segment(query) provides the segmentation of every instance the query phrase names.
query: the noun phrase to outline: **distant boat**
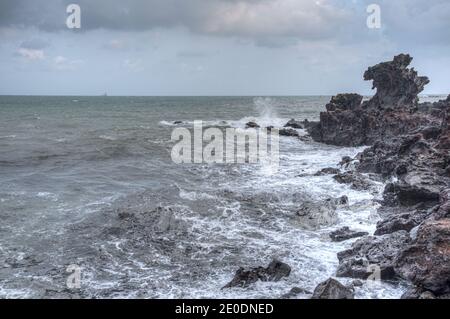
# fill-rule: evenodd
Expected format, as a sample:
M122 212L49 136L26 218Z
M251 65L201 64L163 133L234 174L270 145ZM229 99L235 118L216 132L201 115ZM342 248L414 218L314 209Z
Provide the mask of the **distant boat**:
M105 97L109 96L108 95L106 92L101 96Z

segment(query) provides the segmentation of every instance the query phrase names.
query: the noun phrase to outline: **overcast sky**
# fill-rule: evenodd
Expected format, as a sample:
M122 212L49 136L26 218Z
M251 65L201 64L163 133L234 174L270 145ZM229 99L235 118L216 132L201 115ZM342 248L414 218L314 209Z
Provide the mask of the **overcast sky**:
M362 80L363 71L369 66L384 60L390 60L397 53L409 53L414 57L413 66L422 74L431 78L425 94L450 93L450 0L206 0L0 0L0 94L73 95L98 95L107 92L111 95L327 95L343 92L371 93L371 84ZM68 29L66 25L66 8L71 2L81 6L81 30ZM377 3L381 9L381 29L369 29L365 23L369 14L365 11L370 3Z

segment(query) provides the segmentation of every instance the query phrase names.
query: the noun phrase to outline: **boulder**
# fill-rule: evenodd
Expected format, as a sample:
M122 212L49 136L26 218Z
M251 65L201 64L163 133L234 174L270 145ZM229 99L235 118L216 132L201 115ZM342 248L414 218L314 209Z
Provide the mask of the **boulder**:
M254 268L250 269L239 268L236 272L234 278L226 285L222 289L226 288L239 287L246 287L258 281L279 281L283 278L289 276L292 268L288 265L278 260L274 259L267 268L261 267Z
M351 185L351 188L357 190L369 190L372 185L372 183L365 178L365 177L358 173L354 172L345 172L343 173L339 173L332 178L341 184L347 184Z
M279 135L282 136L294 137L298 137L300 136L298 132L294 129L290 128L284 128L279 130Z
M354 293L353 289L345 286L338 281L332 278L331 278L326 281L318 285L314 291L312 299L354 299Z
M246 123L246 127L247 129L250 128L260 128L260 124L259 126L256 122L251 121L251 122Z
M377 223L377 227L374 235L381 235L390 234L402 230L409 232L414 228L418 226L432 214L433 210L413 210L408 212L392 214Z
M351 249L338 253L339 265L337 271L337 277L346 277L362 279L366 279L371 276L376 278L378 275L381 280L387 280L394 279L396 276L394 269L394 260L400 250L404 248L410 240L408 233L405 231L400 231L395 233L378 237L370 236L362 238L353 243Z
M302 129L304 128L303 123L294 119L292 119L283 127L287 128Z
M398 274L414 283L417 286L432 292L437 296L450 293L450 218L446 218L438 220L428 220L418 229L417 236L413 243L401 252L396 259L395 264L395 268Z
M330 233L330 238L335 242L340 242L355 238L361 237L369 235L369 233L365 232L349 230L351 229L348 227L344 227Z

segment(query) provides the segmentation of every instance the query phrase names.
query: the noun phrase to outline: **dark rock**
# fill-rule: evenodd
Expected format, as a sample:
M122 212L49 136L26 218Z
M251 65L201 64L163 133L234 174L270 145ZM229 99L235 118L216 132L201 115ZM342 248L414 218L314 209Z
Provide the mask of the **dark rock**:
M401 297L401 299L437 299L435 295L433 293L422 288L416 287L410 287Z
M183 124L183 121L174 121L173 124L176 125Z
M286 128L291 127L289 128L299 129L303 129L304 127L302 123L303 122L298 121L294 119L291 119L284 127Z
M354 110L360 107L363 99L363 96L362 96L358 94L339 94L337 95L332 97L331 101L326 106L327 111L331 111L342 110L344 111L349 110Z
M231 282L224 286L222 289L226 288L239 287L246 287L258 281L280 281L283 277L287 277L290 275L291 269L288 265L277 260L273 260L267 268L260 267L249 269L239 268Z
M372 183L368 181L365 177L358 173L352 172L345 172L343 173L339 173L333 177L338 183L343 184L350 184L352 189L359 190L369 190L372 185Z
M339 242L344 241L351 239L365 236L370 235L366 232L361 232L350 230L350 228L348 227L344 227L334 231L330 234L330 238L335 242Z
M377 228L374 235L381 235L393 233L398 231L403 230L408 232L419 225L431 215L432 211L422 210L411 210L413 211L397 214L393 214L389 216L381 221L377 223Z
M417 286L433 292L437 296L450 293L450 219L447 218L436 221L430 220L425 222L419 229L417 233L417 237L414 242L401 252L397 257L395 266L397 271L402 277L411 281Z
M394 279L396 275L394 269L394 260L398 253L410 240L407 232L400 231L395 233L378 237L370 236L359 239L353 244L351 249L338 253L339 265L337 272L337 277L348 277L362 279L366 279L370 276L376 275L373 271L379 270L380 279L385 280Z
M339 146L354 146L369 145L379 140L390 138L418 130L423 127L440 125L437 120L428 114L420 113L412 114L417 108L418 95L429 81L426 77L419 77L416 71L407 68L412 59L409 55L398 55L391 61L382 63L368 69L365 74L365 80L374 80L374 87L378 89L376 95L370 100L361 104L362 97L356 94L343 94L333 97L327 106L327 111L320 114L320 125L306 127L312 137L317 141Z
M429 83L428 77L419 77L417 73L414 69L407 69L413 59L412 57L406 54L400 54L391 61L382 63L369 68L364 75L364 81L373 80L373 88L378 90L376 95L363 106L367 108L383 108L381 109L391 108L395 109L407 107L408 108L417 108L418 98L418 94L423 91L425 85Z
M354 299L354 291L350 288L345 286L338 281L332 278L331 278L326 281L318 285L314 291L312 299Z
M284 128L279 130L279 135L282 136L295 137L299 137L299 133L294 129L288 128L289 129Z
M440 203L438 211L436 212L434 217L437 219L448 218L450 217L450 189L446 187L440 194Z
M270 126L266 127L267 132L271 132L274 128L274 126Z
M384 194L388 196L390 195L394 195L402 205L409 206L424 202L428 202L437 203L439 200L439 196L442 186L440 181L436 178L432 176L418 175L414 175L414 171L407 174L413 179L404 178L402 181L388 184L385 189Z
M246 124L246 128L260 128L260 127L257 123L253 122L249 122Z

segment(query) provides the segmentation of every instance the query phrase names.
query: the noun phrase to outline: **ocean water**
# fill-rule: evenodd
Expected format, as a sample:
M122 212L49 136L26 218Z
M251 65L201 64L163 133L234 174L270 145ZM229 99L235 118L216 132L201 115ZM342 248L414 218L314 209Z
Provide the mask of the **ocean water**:
M280 169L276 171L261 164L230 165L174 164L170 157L172 143L170 139L174 121L183 121L182 127L192 127L194 120L202 120L209 126L244 128L246 122L254 120L263 126L283 126L290 118L316 120L330 97L6 97L0 99L0 298L278 298L294 287L301 287L313 292L315 285L335 274L338 263L336 253L349 247L353 241L333 244L328 235L331 231L344 226L373 233L378 220L376 200L380 198L384 184L378 183L371 191L355 191L334 181L331 176L312 176L324 167L336 167L343 156L354 156L365 148L341 148L285 137L280 138ZM313 231L306 228L294 216L303 200L317 200L344 195L349 197L350 207L338 210L338 224ZM233 276L238 267L266 266L274 257L292 266L291 276L279 282L259 282L246 288L221 289ZM399 298L406 287L403 283L368 282L356 291L357 298ZM66 270L69 265L81 266L80 289L68 289L66 284L69 274ZM138 212L140 220L121 219L118 215ZM352 280L341 279L345 284Z

